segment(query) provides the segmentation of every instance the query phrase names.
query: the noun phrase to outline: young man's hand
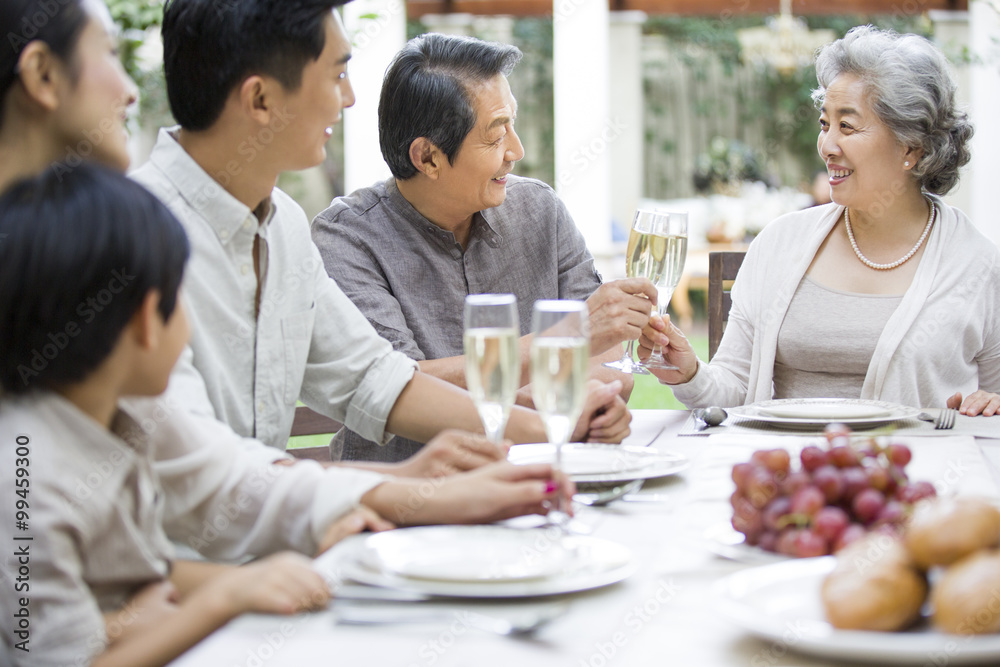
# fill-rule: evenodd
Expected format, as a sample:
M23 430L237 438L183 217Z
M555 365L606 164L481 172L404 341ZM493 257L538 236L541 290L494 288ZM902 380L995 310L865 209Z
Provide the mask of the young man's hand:
M620 381L605 383L592 379L587 382L588 393L586 403L581 417L578 421L571 438L574 442L594 442L619 443L630 434L630 424L632 416L620 394L622 386Z
M424 478L429 477L438 477L475 469L487 464L505 460L511 443L507 442L499 446L488 441L485 436L458 430L450 429L442 432L431 440L415 454L401 463L392 473L399 476Z

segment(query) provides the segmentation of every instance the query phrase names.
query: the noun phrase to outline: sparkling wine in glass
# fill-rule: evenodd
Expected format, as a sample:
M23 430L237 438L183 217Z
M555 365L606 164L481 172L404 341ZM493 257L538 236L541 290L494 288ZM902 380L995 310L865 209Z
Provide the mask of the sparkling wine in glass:
M658 291L657 313L666 316L668 306L674 292L682 276L687 253L688 235L688 213L669 212L657 212L660 219L655 228L655 235L659 237L663 243L662 250L655 253L661 263L655 277L649 276ZM678 370L677 366L670 364L664 357L661 349L657 347L643 365L648 368L668 370Z
M562 469L562 446L568 442L585 405L589 354L589 313L585 302L566 300L540 300L535 303L533 313L531 355L531 384L533 401L544 422L548 438L555 448L555 468ZM566 525L568 518L561 496L553 520L555 524Z
M630 278L635 277L646 277L655 283L654 276L658 267L662 272L662 256L664 245L653 233L653 229L659 222L656 212L638 208L635 215L626 250L626 276ZM621 358L617 361L604 363L603 365L625 373L638 374L651 374L633 358L635 340L629 340ZM655 256L658 251L660 257L658 261Z
M515 400L521 373L519 346L520 332L516 297L511 294L477 294L466 297L464 311L464 349L466 364L466 384L481 417L487 438L496 445L502 443L505 427Z

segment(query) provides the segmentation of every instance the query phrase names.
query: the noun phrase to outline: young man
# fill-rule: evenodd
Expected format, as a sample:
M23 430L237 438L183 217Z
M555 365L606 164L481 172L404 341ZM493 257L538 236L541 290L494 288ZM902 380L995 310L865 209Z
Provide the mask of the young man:
M584 240L555 191L540 181L520 178L511 173L525 151L514 128L518 107L506 78L522 56L516 47L464 37L429 34L412 39L395 58L384 78L379 109L380 147L394 177L337 200L314 220L312 233L330 275L393 347L419 363L420 370L465 388L463 346L463 301L469 293L513 293L518 297L521 331L521 384L517 403L531 407L529 362L531 313L537 299L587 299L591 317L592 379L623 382L623 400L631 393L632 377L603 367L601 363L618 359L622 340L637 338L656 298L656 288L644 278L602 284ZM359 433L344 430L337 436L347 459L401 460L416 451L420 444L398 438L382 449ZM601 441L603 434L592 430L589 438Z
M425 443L448 426L480 432L480 421L468 393L416 370L416 363L391 349L327 275L301 209L274 185L280 172L318 165L342 109L355 101L346 70L351 45L335 8L342 0L171 0L165 7L163 31L168 96L179 128L162 131L149 162L133 175L169 205L185 227L193 247L186 288L193 326L192 340L173 376L169 396L190 410L221 419L239 433L283 449L289 433L297 398L373 441L384 442L394 432ZM629 414L616 394L621 387L612 383L594 390L574 436L581 439L592 429L612 430L619 440L628 433ZM511 419L507 437L520 442L545 440L542 423L536 412L520 409ZM474 458L475 465L505 456L503 452L467 437L457 437L456 462Z

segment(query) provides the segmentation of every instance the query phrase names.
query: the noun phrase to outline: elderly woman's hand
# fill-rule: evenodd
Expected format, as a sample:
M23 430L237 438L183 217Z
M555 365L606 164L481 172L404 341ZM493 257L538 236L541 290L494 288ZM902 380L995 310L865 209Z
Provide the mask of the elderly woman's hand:
M1000 395L982 390L977 390L963 400L961 393L956 393L947 400L947 407L958 409L961 414L971 416L981 415L986 416L993 416L1000 412Z
M681 384L690 381L698 370L698 358L683 332L671 323L670 318L653 315L643 330L639 340L638 358L642 361L648 359L657 345L663 347L663 356L681 370L648 369L663 384Z

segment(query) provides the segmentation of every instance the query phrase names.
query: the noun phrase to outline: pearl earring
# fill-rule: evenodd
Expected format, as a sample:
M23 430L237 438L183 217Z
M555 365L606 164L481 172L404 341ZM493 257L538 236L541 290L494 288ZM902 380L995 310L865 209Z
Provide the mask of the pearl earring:
M909 161L905 161L904 163L904 167L908 167L910 166L910 162Z

